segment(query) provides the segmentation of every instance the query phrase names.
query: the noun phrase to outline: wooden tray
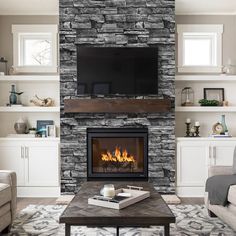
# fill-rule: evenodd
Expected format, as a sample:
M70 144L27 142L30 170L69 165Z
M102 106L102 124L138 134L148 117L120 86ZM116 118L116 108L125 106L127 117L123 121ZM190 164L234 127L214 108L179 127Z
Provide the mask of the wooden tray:
M130 186L126 186L129 188L122 188L115 191L116 195L119 193L130 193L131 195L132 196L118 202L112 202L112 199L106 198L108 199L100 199L98 198L102 196L95 196L88 199L88 204L104 207L109 208L115 209L119 210L129 206L147 198L150 197L150 192L148 191L143 191L141 187Z

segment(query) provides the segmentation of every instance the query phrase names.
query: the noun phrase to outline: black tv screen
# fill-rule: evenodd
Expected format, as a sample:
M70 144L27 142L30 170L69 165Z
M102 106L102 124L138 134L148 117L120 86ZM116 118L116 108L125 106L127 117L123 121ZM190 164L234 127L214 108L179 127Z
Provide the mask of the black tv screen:
M100 95L98 94L106 95L110 94L133 95L158 94L158 52L157 48L125 48L103 47L78 47L77 51L78 89L77 87L78 94L89 94Z

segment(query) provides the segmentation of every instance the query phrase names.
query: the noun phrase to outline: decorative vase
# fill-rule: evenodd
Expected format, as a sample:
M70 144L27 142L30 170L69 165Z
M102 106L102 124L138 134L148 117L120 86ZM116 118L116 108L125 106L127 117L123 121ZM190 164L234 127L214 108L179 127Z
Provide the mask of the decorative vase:
M16 92L15 85L11 85L11 89L9 99L10 104L17 104L17 97Z
M221 125L222 125L224 129L224 133L228 132L228 130L225 120L225 115L221 115Z
M17 134L25 134L27 129L27 125L25 121L24 120L20 118L14 125L14 128Z

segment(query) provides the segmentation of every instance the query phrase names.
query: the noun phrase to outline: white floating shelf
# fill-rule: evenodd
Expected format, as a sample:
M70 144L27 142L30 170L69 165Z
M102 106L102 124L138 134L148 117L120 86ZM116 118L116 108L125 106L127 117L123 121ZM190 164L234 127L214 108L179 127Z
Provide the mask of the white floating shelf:
M60 142L60 138L59 137L53 138L28 138L12 137L0 137L0 141L28 141L43 142Z
M55 113L60 112L60 107L44 107L28 106L16 107L12 107L0 106L0 112L32 112L41 113L39 112L44 113Z
M223 75L178 75L175 77L175 81L180 82L214 82L236 82L236 75L227 75L221 74Z
M223 141L221 140L228 141L236 141L236 137L221 137L217 138L211 137L176 137L176 140L179 141Z
M215 113L220 112L236 112L236 108L235 106L223 107L216 107L218 106L212 107L196 106L190 107L186 107L179 106L175 107L175 112L217 112Z
M13 76L9 75L10 76L6 75L8 76L0 76L0 82L33 82L59 82L60 78L58 75L11 75Z

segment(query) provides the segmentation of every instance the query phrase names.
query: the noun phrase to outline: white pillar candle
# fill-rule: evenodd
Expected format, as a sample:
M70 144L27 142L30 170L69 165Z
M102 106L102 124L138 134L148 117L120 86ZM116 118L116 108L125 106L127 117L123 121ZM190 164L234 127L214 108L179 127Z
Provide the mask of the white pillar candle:
M108 184L109 185L104 185L103 194L104 197L109 197L113 198L115 195L115 190L114 185Z
M195 124L195 126L200 126L200 122L196 121Z
M189 118L187 118L186 121L186 123L189 123L187 124L191 123L191 119Z

